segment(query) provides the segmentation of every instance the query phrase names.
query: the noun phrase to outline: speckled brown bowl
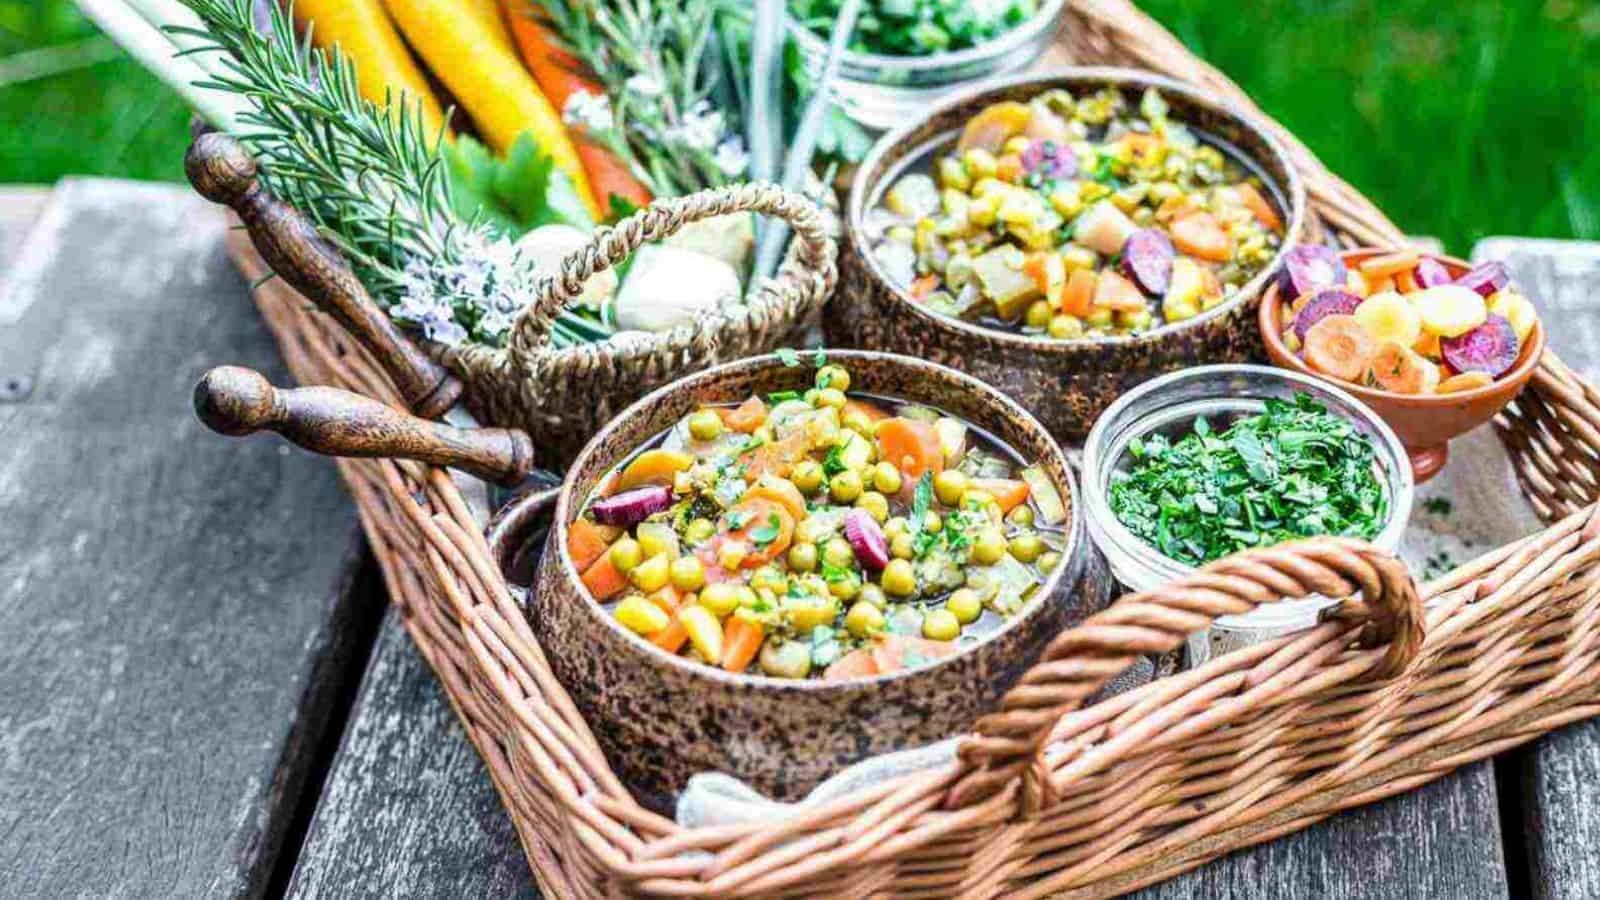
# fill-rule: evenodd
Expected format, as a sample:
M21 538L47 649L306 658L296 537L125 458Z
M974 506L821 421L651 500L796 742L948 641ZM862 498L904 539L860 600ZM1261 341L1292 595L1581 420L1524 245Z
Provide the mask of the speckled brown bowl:
M1051 637L1108 603L1113 583L1087 540L1072 476L1060 448L1028 413L972 378L923 361L880 353L830 352L828 358L849 368L854 390L931 405L964 418L1043 466L1059 486L1069 510L1063 563L1024 609L997 633L938 663L899 673L843 682L795 681L724 672L663 651L623 628L588 595L566 553L567 527L600 477L701 404L737 402L751 395L809 387L814 376L813 353L806 350L793 367L771 354L717 367L657 390L628 409L596 436L577 458L560 492L550 533L530 595L530 617L554 670L591 726L612 766L643 804L667 813L691 774L713 771L731 773L776 799L795 800L842 767L871 755L928 744L966 731L1037 657ZM514 514L489 533L502 565L517 580L519 531L532 527L528 517Z
M1268 288L1259 310L1259 325L1269 359L1276 365L1333 383L1371 407L1398 435L1409 453L1415 482L1421 484L1436 475L1448 461L1448 441L1489 421L1520 393L1532 377L1543 354L1547 337L1541 320L1523 343L1514 366L1491 384L1473 390L1444 394L1408 395L1333 379L1315 371L1283 342L1284 303L1276 283ZM1364 260L1393 250L1364 248L1342 252L1341 257L1352 271ZM1432 254L1457 279L1471 269L1470 264L1457 258Z
M894 178L929 152L953 143L965 121L984 107L1002 100L1026 101L1048 89L1065 88L1078 97L1108 85L1121 89L1135 107L1146 88L1158 88L1170 106L1172 118L1189 126L1210 142L1223 144L1265 181L1286 225L1286 236L1279 254L1293 246L1306 227L1305 187L1280 145L1260 127L1219 100L1193 88L1148 73L1116 68L1078 68L984 83L933 109L927 118L882 137L860 167L852 187L846 217L847 248L841 255L841 285L823 319L828 344L886 350L938 362L979 377L1024 406L1061 440L1081 441L1099 414L1126 389L1165 372L1190 365L1245 361L1262 353L1254 320L1262 289L1279 260L1275 257L1234 299L1189 320L1133 336L1064 341L997 330L934 313L891 283L863 243L865 216Z

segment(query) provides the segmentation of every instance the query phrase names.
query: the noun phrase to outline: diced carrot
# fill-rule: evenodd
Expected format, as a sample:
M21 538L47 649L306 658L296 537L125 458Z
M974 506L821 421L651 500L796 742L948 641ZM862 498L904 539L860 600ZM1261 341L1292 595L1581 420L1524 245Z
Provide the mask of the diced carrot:
M1065 266L1059 254L1048 252L1035 252L1027 255L1024 259L1023 271L1031 277L1049 305L1056 306L1060 304L1066 281Z
M1062 312L1081 318L1088 316L1092 310L1092 303L1096 288L1097 277L1091 269L1077 269L1070 276L1062 296Z
M1393 277L1398 291L1403 294L1407 294L1415 292L1419 290L1420 286L1415 278L1414 269L1407 269L1400 272Z
M1274 232L1281 234L1284 228L1282 220L1278 213L1261 193L1253 185L1246 182L1238 185L1237 190L1241 200L1260 223Z
M824 680L844 680L854 678L869 677L878 674L873 648L863 647L847 654L828 666L824 673Z
M804 497L791 481L781 478L758 478L754 486L750 487L740 498L741 501L757 498L772 500L785 508L797 522L806 517L807 509Z
M938 285L940 279L938 275L929 274L915 278L910 287L910 294L916 300L920 301L926 299Z
M616 493L621 474L621 470L614 470L600 481L596 488L596 495L603 498L611 496Z
M1158 223L1167 223L1187 216L1199 210L1184 193L1167 198L1157 209L1154 217Z
M797 432L781 440L763 444L740 455L739 460L745 467L745 478L758 479L767 474L786 479L809 448L809 439L803 431Z
M621 535L621 529L613 526L602 525L581 517L568 526L568 551L576 568L581 572L586 571L610 546Z
M1228 262L1232 255L1232 241L1214 216L1204 211L1197 211L1173 221L1169 228L1174 246L1181 252L1206 260L1216 262Z
M1016 101L1002 101L988 106L967 121L957 145L957 153L963 153L972 148L981 148L997 154L1009 138L1020 133L1027 127L1033 115L1029 106Z
M913 481L930 471L936 473L943 470L943 454L936 430L932 423L897 417L884 420L877 425L876 434L881 458L893 464Z
M1330 315L1318 321L1307 330L1304 341L1303 356L1308 365L1319 373L1350 382L1359 383L1368 370L1371 361L1377 349L1374 340L1352 315Z
M750 568L764 564L784 553L791 544L796 520L784 506L774 501L759 497L739 502L729 510L728 515L740 517L740 527L726 532L726 538L740 541L749 549L741 567ZM765 538L774 525L777 530L770 541L757 541L757 534Z
M1136 163L1146 163L1153 159L1160 151L1164 144L1164 140L1152 134L1131 131L1124 134L1120 140Z
M620 478L616 485L616 490L623 491L646 485L673 485L677 473L689 469L695 458L686 452L658 448L643 452L633 459L623 470Z
M658 608L670 616L675 616L682 604L682 596L674 586L669 584L648 595L646 599Z
M910 668L951 655L957 651L956 641L937 641L911 636L888 634L879 637L872 651L877 673L888 673Z
M736 673L743 672L755 657L764 640L764 631L760 625L735 615L729 615L724 627L723 652L720 664L725 670Z
M1420 253L1415 250L1403 250L1398 252L1372 257L1361 262L1358 267L1361 273L1371 282L1375 280L1393 276L1402 271L1414 269L1420 260Z
M602 602L610 599L624 592L628 585L626 575L616 568L611 561L609 554L603 554L582 573L581 580L594 599Z
M1373 383L1383 390L1404 394L1415 394L1430 393L1439 384L1438 367L1409 348L1393 341L1381 341L1370 363L1369 374Z
M997 160L997 166L996 177L1003 181L1010 183L1016 183L1020 181L1024 172L1020 154L1008 153L1000 156Z
M1371 296L1382 293L1397 291L1397 284L1395 280L1392 276L1386 276L1375 278L1367 275L1366 279L1368 290L1367 296Z
M875 404L850 397L846 402L842 411L842 416L855 412L865 416L869 421L877 422L889 417L889 413Z
M650 642L670 653L677 653L688 639L688 633L676 615L682 604L682 595L670 584L647 596L649 601L668 615L669 621L667 626L649 637Z
M973 486L994 496L1003 513L1007 513L1012 509L1025 502L1029 496L1029 489L1026 481L1005 479L976 478L971 481Z
M752 433L764 423L767 415L766 404L758 397L752 396L736 408L718 407L716 411L729 429L747 434Z

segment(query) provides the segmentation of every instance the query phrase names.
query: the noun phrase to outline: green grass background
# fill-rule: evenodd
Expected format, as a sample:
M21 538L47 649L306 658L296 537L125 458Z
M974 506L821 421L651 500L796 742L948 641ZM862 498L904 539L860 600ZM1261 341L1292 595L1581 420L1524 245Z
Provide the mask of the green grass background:
M1141 5L1239 82L1355 186L1370 194L1406 230L1439 236L1460 253L1487 233L1600 239L1600 3L1583 0L1141 0ZM188 115L180 101L124 57L44 78L0 84L0 182L48 182L67 174L97 174L173 180L180 178ZM95 31L67 0L0 0L0 60L38 48L94 49Z

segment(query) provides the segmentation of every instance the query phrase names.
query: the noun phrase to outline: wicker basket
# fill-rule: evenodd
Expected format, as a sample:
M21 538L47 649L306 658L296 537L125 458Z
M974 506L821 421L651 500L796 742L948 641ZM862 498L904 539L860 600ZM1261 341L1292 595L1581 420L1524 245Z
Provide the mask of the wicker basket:
M688 830L639 807L620 785L547 663L450 479L440 470L391 461L340 462L391 592L419 649L439 677L507 806L542 888L553 897L894 896L1106 896L1160 881L1235 849L1299 829L1342 809L1394 795L1600 709L1600 517L1593 506L1600 483L1600 393L1548 356L1529 389L1496 422L1529 498L1550 526L1418 590L1398 562L1360 543L1320 540L1236 556L1159 590L1126 598L1054 642L1043 660L961 746L959 759L941 770L908 776L773 826L730 826ZM1078 704L1137 655L1167 650L1218 615L1241 613L1272 598L1311 592L1351 597L1320 627L1232 654L1081 710ZM1071 5L1062 51L1081 61L1143 65L1237 95L1237 89L1122 0L1078 0ZM333 383L396 402L402 397L367 352L287 290L268 288L256 295L294 373L304 383ZM1372 244L1399 240L1388 220L1291 140L1325 224L1347 241Z

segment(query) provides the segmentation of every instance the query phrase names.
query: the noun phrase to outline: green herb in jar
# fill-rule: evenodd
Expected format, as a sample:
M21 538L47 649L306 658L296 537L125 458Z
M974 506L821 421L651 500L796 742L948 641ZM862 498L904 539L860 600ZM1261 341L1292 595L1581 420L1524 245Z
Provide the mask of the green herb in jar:
M864 4L850 48L854 51L897 56L923 56L969 48L1004 34L1032 17L1038 10L1037 0L989 0L985 2L968 2L964 0L869 0ZM790 0L791 13L810 30L823 37L829 36L843 0Z
M1192 431L1173 443L1159 433L1130 444L1133 466L1115 475L1108 494L1113 514L1134 534L1173 560L1197 566L1245 549L1321 535L1373 538L1383 527L1389 501L1375 466L1373 445L1349 423L1302 393L1291 402L1268 399L1263 413L1239 419L1218 435L1204 418L1196 419Z

